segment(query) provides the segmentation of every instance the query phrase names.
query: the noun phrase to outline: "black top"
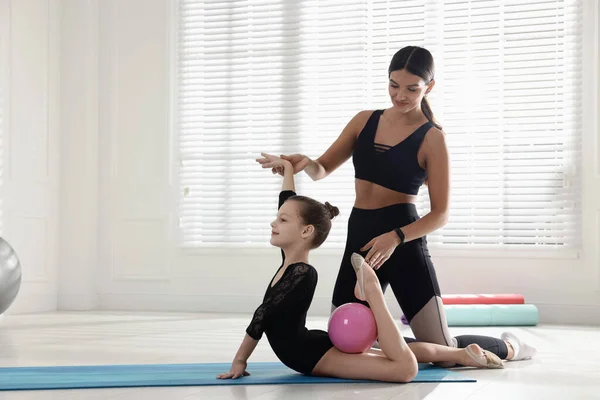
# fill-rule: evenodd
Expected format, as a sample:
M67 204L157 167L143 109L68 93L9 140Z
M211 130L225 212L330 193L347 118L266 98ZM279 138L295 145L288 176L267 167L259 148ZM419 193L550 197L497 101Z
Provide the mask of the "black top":
M309 374L325 352L333 346L326 332L317 330L308 330L305 326L307 313L313 298L318 278L317 270L307 263L295 263L289 265L277 283L272 284L274 277L270 281L263 299L263 303L257 308L249 325L246 330L247 334L256 340L260 340L265 332L273 350L280 360L289 367L305 374ZM282 191L279 196L279 209L288 198L296 194L292 191ZM277 272L283 267L285 256L282 251L283 261Z
M380 118L384 110L375 110L365 125L358 138L353 153L353 162L355 170L355 178L371 182L395 191L414 195L418 194L419 189L423 184L427 176L426 171L419 165L417 155L425 136L432 126L431 122L427 122L418 128L414 132L401 142L394 146L389 146L375 143L375 136Z

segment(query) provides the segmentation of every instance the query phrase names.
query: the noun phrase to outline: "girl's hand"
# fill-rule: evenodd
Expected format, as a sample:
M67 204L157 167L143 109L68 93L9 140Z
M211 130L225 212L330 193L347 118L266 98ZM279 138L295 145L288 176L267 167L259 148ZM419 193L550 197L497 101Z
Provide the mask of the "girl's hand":
M273 173L280 173L282 176L284 171L287 168L293 168L292 163L277 156L265 153L260 153L263 157L255 160L260 164L261 164L262 168L271 168Z
M231 368L229 372L217 375L217 379L236 379L243 376L247 376L251 375L246 371L247 366L247 362L235 360L232 364Z
M364 260L375 270L379 269L384 262L388 260L396 248L401 242L397 234L393 231L383 234L373 239L362 248L361 247L361 252L370 249Z

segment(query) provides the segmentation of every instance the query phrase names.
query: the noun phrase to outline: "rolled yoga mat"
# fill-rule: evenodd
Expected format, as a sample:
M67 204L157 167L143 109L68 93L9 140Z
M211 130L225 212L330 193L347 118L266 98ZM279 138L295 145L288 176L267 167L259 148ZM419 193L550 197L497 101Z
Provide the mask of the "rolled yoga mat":
M442 295L442 300L444 305L467 304L525 304L524 296L520 294L453 294L449 295Z
M448 326L534 326L538 324L539 320L539 313L537 307L531 304L497 304L487 305L476 304L472 305L444 305L445 314ZM401 319L404 324L409 324L404 314Z
M247 371L252 375L235 379L222 380L215 378L218 374L229 371L231 363L193 364L155 364L37 367L0 368L0 391L66 389L133 387L235 385L294 384L369 383L377 383L377 381L347 380L343 379L307 376L297 373L279 362L268 362L266 363L248 363ZM420 364L418 374L412 382L476 382L476 380L456 372L426 364Z
M539 313L537 307L531 304L504 304L478 305L444 305L448 326L534 326L538 324L539 320Z

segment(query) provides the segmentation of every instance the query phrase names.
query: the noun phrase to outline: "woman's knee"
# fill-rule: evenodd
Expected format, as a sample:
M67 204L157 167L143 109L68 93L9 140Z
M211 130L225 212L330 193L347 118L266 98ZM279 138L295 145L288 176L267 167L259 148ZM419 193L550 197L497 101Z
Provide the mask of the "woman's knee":
M356 283L356 277L354 280L350 279L338 279L334 287L332 298L332 310L346 303L353 302L360 302L356 298L354 294L354 290Z

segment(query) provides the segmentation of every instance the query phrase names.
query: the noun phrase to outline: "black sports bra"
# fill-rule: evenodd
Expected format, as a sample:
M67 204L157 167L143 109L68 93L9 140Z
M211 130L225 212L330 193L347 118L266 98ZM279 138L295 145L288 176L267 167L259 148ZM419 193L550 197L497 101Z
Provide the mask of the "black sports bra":
M353 151L353 162L355 170L355 178L368 181L398 192L414 195L418 194L419 188L423 185L428 173L419 165L417 155L426 134L432 126L431 122L427 122L418 128L414 132L401 142L394 146L378 144L374 142L379 120L384 110L375 110L372 114L359 135Z

